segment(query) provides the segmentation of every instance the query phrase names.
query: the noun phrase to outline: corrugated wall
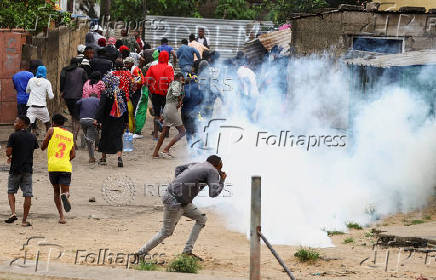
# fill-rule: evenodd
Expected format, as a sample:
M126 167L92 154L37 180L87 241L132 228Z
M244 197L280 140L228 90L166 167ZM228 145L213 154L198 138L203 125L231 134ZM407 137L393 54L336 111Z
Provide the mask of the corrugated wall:
M234 57L239 50L243 50L245 42L249 41L255 38L257 34L268 31L273 30L273 23L268 21L261 22L257 21L241 20L204 19L194 18L159 16L147 16L146 41L150 43L153 48L160 45L160 41L164 36L169 40L169 44L176 49L180 47L180 43L181 39L186 38L192 33L197 34L200 27L204 27L206 36L209 38L209 44L213 50L220 52L222 58L227 58Z

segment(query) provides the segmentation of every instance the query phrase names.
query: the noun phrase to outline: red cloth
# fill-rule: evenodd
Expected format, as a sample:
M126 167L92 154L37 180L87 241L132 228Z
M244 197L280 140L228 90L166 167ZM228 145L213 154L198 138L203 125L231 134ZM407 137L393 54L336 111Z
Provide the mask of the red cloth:
M159 64L151 66L148 70L146 74L145 81L148 86L151 93L155 94L166 95L170 84L174 79L174 71L172 66L168 65L169 57L169 53L166 51L159 52L158 63Z
M120 81L119 88L124 91L126 95L127 101L129 100L129 93L133 86L133 78L132 74L128 71L123 70L121 71L112 71L113 75L119 77Z
M129 48L127 46L123 45L121 46L120 46L119 50L120 52L124 50L129 50Z
M138 37L136 40L136 41L140 47L141 51L143 48L143 44L141 38Z

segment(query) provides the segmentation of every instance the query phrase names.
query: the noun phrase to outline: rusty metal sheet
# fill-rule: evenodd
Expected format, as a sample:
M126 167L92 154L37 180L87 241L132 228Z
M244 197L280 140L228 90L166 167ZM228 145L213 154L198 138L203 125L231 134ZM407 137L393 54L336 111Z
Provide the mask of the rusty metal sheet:
M352 65L367 66L387 68L390 67L413 66L420 65L436 65L436 50L422 50L418 51L414 51L398 54L383 54L368 56L370 57L357 58L345 60L345 63Z
M3 124L12 124L14 121L16 117L17 113L17 105L16 101L3 102L3 100L0 104L0 123Z
M8 78L6 79L0 79L0 101L16 101L16 91L13 84L12 78Z
M15 118L17 111L15 90L14 90L12 82L12 77L16 72L20 71L21 56L22 50L22 46L25 42L25 37L22 33L10 31L2 30L0 32L0 124L12 124Z
M274 45L278 45L280 47L285 49L289 49L290 47L292 37L291 34L291 30L290 28L279 31L275 31L260 35L258 38L261 43L268 51L272 49Z

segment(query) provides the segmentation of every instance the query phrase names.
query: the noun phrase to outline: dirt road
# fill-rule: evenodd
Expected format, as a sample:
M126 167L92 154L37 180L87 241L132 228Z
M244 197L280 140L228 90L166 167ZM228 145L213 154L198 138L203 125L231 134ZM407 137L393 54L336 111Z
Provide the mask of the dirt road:
M11 225L0 222L0 230L2 241L0 248L0 261L5 262L24 254L20 249L28 238L34 236L44 237L47 243L61 245L63 252L62 257L52 262L68 264L79 270L85 265L96 266L96 261L92 262L85 256L91 253L98 255L99 251L106 249L115 255L119 253L126 254L134 252L160 229L162 218L160 197L149 195L148 190L144 190L145 185L169 182L174 175L174 167L186 161L184 140L177 144L174 153L178 158L174 160L150 159L154 143L151 139L148 126L145 130L145 139L135 140L135 151L124 156L125 167L121 169L116 167L116 156L109 157L107 166L88 167L87 151L80 150L73 164L71 199L73 209L67 216L67 225L58 225L58 216L54 205L46 167L46 153L37 150L34 169L34 194L30 217L32 227L24 228L18 223ZM333 237L335 248L320 249L322 259L312 264L301 264L293 255L299 247L283 246L274 247L299 279L415 279L421 275L431 279L436 279L436 260L433 256L431 264L424 264L424 255L419 255L399 265L397 270L396 257L392 257L388 272L384 271L384 256L386 251L379 251L379 261L374 266L367 262L360 265L362 260L373 255L371 243L375 240L367 229ZM214 275L218 277L248 277L249 257L249 243L245 235L227 230L221 219L209 209L203 209L208 214L208 221L197 242L195 252L205 259L200 275ZM118 177L127 176L132 179L136 190L133 201L127 206L120 207L108 205L102 195L102 182L110 176ZM173 235L154 250L167 262L182 250L193 223L186 218L182 218ZM286 275L266 247L262 245L262 279L286 279ZM6 219L9 214L6 192L7 172L0 172L0 177L3 193L0 197L0 219ZM41 249L36 241L28 246L33 255L40 249L42 258L47 257L48 252ZM8 274L0 274L0 279L29 279L23 276ZM404 226L401 217L391 220L387 227ZM427 222L424 226L426 230L436 232L436 222ZM21 217L23 197L17 196L17 213ZM100 264L104 268L123 267L123 265ZM353 237L354 243L343 244L345 237ZM96 197L96 203L89 202L89 197ZM429 213L413 213L420 217ZM432 209L430 218L435 219L435 214ZM391 256L397 254L393 249ZM413 229L414 225L407 227Z

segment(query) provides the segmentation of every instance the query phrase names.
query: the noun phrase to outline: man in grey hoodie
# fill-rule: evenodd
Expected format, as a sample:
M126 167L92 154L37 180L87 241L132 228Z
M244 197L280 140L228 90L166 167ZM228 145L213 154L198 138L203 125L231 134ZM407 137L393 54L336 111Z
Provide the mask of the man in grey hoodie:
M206 215L199 210L196 206L192 204L192 201L205 186L209 185L209 197L217 197L223 189L225 180L227 176L226 173L221 170L223 165L220 157L212 154L204 163L192 163L176 167L174 181L169 184L167 191L162 199L164 205L163 226L161 230L136 253L140 256L145 255L159 244L166 238L172 235L176 226L182 215L196 221L183 251L183 254L189 255L202 260L201 258L193 254L192 250L195 243L201 230L205 225L206 220Z

